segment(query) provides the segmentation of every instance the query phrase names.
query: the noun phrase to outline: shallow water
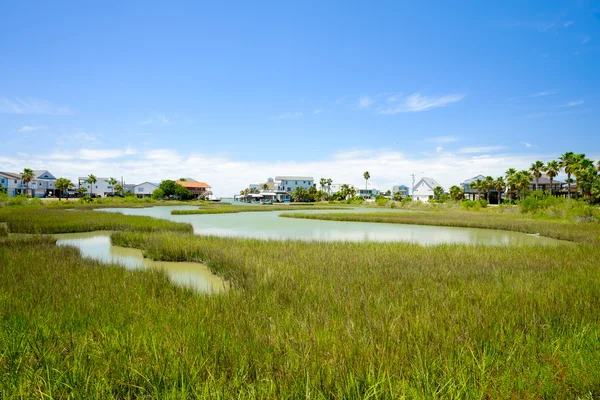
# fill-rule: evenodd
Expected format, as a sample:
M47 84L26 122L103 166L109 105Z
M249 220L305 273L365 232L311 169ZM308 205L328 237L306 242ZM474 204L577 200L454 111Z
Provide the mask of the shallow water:
M125 208L97 209L103 212L117 212L129 215L139 215L165 219L177 222L191 223L197 235L213 235L227 237L236 237L281 240L289 239L315 241L374 241L383 242L400 241L431 245L446 243L478 244L504 246L509 245L559 245L567 242L544 237L538 237L521 233L497 230L469 228L395 224L332 221L280 218L279 214L292 212L313 213L357 212L408 212L400 210L365 208L357 208L345 210L297 210L266 212L247 212L227 214L187 215L171 215L172 210L198 209L193 206L161 206L149 208L135 209Z
M229 288L229 284L213 273L203 264L190 262L172 262L154 261L143 257L141 250L116 246L112 245L110 239L110 232L104 231L52 235L57 239L57 245L70 245L78 248L83 256L106 263L112 263L121 265L127 269L161 269L165 271L172 282L178 285L190 287L200 292L211 293L220 293L225 291Z

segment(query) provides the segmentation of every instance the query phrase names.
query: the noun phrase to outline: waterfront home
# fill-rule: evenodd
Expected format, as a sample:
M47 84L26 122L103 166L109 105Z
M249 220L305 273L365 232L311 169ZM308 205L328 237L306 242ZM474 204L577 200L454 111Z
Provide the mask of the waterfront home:
M313 177L303 176L276 176L274 180L275 180L276 184L276 189L279 190L284 191L291 194L296 187L301 187L307 190L311 187L315 186Z
M157 183L147 182L143 182L143 183L136 185L133 187L133 191L136 197L141 198L153 197L152 196L153 192L157 189L159 185Z
M433 191L436 186L441 186L436 180L432 178L425 177L420 179L414 187L412 195L413 200L424 202L426 202L430 199L434 199L434 193Z
M11 197L21 194L28 194L34 197L42 198L45 197L58 196L58 191L55 186L56 177L47 170L33 170L33 179L27 184L22 181L22 177L20 173L4 172L0 172L0 185L6 188L8 195Z
M547 192L551 192L554 194L563 194L563 185L564 187L564 193L568 192L567 191L567 186L564 182L554 179L552 181L552 185L550 185L550 180L547 176L543 176L538 179L538 190L546 191ZM532 191L536 190L536 182L535 178L530 181L530 190ZM576 190L572 186L572 191Z
M400 196L405 197L409 195L409 189L407 186L403 185L398 185L400 186L393 186L392 191L392 195L393 197L396 193L400 193Z
M477 175L477 176L467 179L460 184L460 186L463 192L466 199L474 200L479 197L480 192L478 189L474 189L472 186L473 182L477 181L478 179L483 181L484 179L485 181L485 176L481 175Z
M175 182L184 187L190 191L196 199L200 196L208 196L213 194L210 190L212 187L206 183L197 181L186 177L184 181L179 180Z
M371 199L376 197L380 192L376 189L358 189L356 195L365 199Z
M97 177L95 183L93 184L88 183L89 177L78 177L78 187L85 187L87 190L85 194L88 195L92 194L98 197L105 197L109 194L111 194L114 192L114 188L109 182L110 178L105 178Z
M264 190L264 186L266 185L267 186L267 190L275 190L277 187L276 183L275 183L273 178L269 177L266 182L262 183L250 184L248 185L248 189L253 192Z

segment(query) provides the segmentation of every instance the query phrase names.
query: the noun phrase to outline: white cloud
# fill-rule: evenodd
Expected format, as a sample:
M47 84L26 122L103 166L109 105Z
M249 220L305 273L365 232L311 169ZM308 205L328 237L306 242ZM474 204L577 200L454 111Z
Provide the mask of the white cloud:
M320 109L315 109L313 112L313 114L319 114L323 112L325 110L322 108L318 108Z
M576 101L572 101L558 107L573 107L584 104L584 100L578 100Z
M32 114L43 115L68 115L72 113L69 107L65 106L57 106L46 101L33 98L17 98L11 99L4 97L0 97L0 113L13 114L34 115Z
M303 113L301 112L285 112L287 113L279 114L281 115L271 117L271 119L278 120L289 119L298 118L303 116Z
M573 21L567 21L563 24L563 27L566 27L564 28L568 27L573 24Z
M19 132L31 132L45 129L48 127L40 125L36 126L28 126L26 125L16 130Z
M465 147L458 150L458 153L465 154L471 154L482 153L495 152L501 150L507 149L507 147L505 146L482 146L478 147Z
M525 147L530 148L533 146L532 144L524 141L519 142L525 146Z
M422 96L419 92L406 97L398 104L388 108L379 110L379 114L395 114L409 112L420 112L429 110L435 108L444 107L462 100L466 96L463 94L452 94L441 96Z
M370 107L374 102L374 101L371 97L367 96L363 96L359 98L359 108L365 109Z
M538 93L530 95L529 97L533 97L532 98L536 97L540 97L547 96L559 93L559 91L543 91Z
M64 176L72 179L92 173L98 176L123 176L126 182L133 183L171 179L187 176L207 182L213 186L215 194L219 196L231 196L252 182L260 181L277 174L304 175L312 176L317 180L323 177L331 177L335 183L349 183L361 188L365 185L361 175L367 169L371 174L372 187L382 190L391 189L392 185L410 183L409 173L424 171L417 178L424 176L436 178L446 189L478 174L497 176L502 175L507 168L527 169L533 160L547 161L556 158L556 154L518 154L478 155L464 154L450 155L443 153L416 157L385 149L358 149L340 152L316 160L301 162L295 160L275 161L270 159L263 161L245 161L237 158L206 154L187 155L170 149L140 150L138 154L126 155L126 149L104 149L94 152L89 149L83 151L38 155L28 154L0 156L0 162L9 171L19 171L26 167L36 169L47 169L57 176Z
M388 102L393 103L398 101L401 97L400 93L395 95L392 95L387 97L386 100Z
M424 142L437 143L449 143L458 141L459 139L453 136L438 136L436 137L427 138Z
M588 36L586 36L581 42L581 44L585 44L589 42L590 41L590 37Z
M436 152L439 153L441 153L443 151L443 147L439 146L436 147Z

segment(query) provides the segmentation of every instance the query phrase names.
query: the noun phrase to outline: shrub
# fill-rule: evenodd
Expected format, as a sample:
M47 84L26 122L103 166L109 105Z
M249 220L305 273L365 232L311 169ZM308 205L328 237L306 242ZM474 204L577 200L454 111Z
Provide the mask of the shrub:
M392 209L396 208L396 204L395 202L391 202L390 204L390 208L392 208Z
M412 202L412 198L407 196L407 197L402 198L401 202L403 203L407 203Z
M377 205L380 206L385 206L387 204L388 200L388 199L382 196L380 197L378 196L376 200Z
M92 203L94 200L89 196L85 196L80 199L80 202L85 203Z
M152 199L156 200L160 200L164 198L165 196L164 191L161 189L159 188L155 190L154 191L152 194Z

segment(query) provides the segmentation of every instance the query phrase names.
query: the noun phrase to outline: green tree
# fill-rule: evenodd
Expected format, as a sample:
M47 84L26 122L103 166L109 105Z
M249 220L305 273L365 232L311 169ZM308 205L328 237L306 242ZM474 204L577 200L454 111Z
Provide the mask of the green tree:
M177 188L177 186L180 186L175 181L171 180L162 180L159 185L159 189L164 193L164 197L168 197L167 198L176 196Z
M57 179L55 183L55 187L59 190L59 200L60 202L63 192L66 191L72 184L72 183L69 179L60 177L62 178ZM68 201L68 196L67 199Z
M91 174L90 174L86 182L89 184L90 184L90 193L92 196L93 192L93 186L96 182L97 184L97 179L95 175Z
M87 193L87 188L82 186L77 189L77 193L81 196L85 195L86 191Z
M542 173L545 168L544 164L543 162L538 160L531 164L530 169L531 174L532 174L535 179L536 183L535 188L536 192L539 188L539 179L542 175Z
M28 168L25 168L21 175L22 182L26 185L26 194L31 195L29 187L29 183L34 179L35 175L33 170Z
M567 175L568 189L568 197L571 198L571 183L570 185L571 177L577 167L578 161L577 156L572 152L566 152L559 157L561 169L562 167Z
M321 191L324 191L324 189L327 183L327 180L324 178L320 178L320 182L319 182L321 189Z
M463 193L462 189L458 186L456 185L452 185L454 186L451 186L449 191L451 199L456 200L461 200L463 197Z
M363 174L363 178L365 179L366 183L366 190L368 190L368 181L371 177L369 172L367 171L366 170Z
M505 172L506 184L507 184L509 197L512 199L515 191L514 182L514 177L517 173L517 170L514 168L510 168Z
M444 192L444 189L440 186L436 186L433 190L434 195L435 199L438 199L438 201Z
M328 187L328 194L331 195L331 186L333 182L331 178L327 178L326 182Z
M268 190L269 188L268 184L266 183L265 182L262 186L263 191L264 190Z
M561 168L559 162L555 160L553 160L548 162L545 166L543 170L546 174L550 181L550 195L553 195L553 181L555 177L559 174Z
M122 194L123 192L123 187L122 185L117 183L118 184L114 185L114 190L116 190L116 192Z
M481 198L481 194L480 193L485 191L485 184L483 180L479 178L470 183L471 188L477 190L478 198Z
M307 199L309 194L307 190L302 187L298 186L296 187L295 187L291 194L291 197L293 201L298 202L302 201L306 199Z
M108 183L111 185L112 189L112 193L114 196L115 189L115 185L119 182L116 179L111 177L110 179L109 177Z
M165 196L163 191L159 188L156 188L152 194L152 198L155 200L159 200L164 199Z
M402 200L402 196L400 191L398 191L393 194L392 199L395 201L400 201Z
M592 195L591 193L594 182L598 179L598 172L592 160L585 158L585 154L581 154L576 156L578 163L573 173L576 178L577 186L578 191L584 196L588 198L588 200L592 201Z
M523 170L518 172L513 176L513 180L515 188L517 189L518 195L523 201L527 192L528 191L533 177L529 170Z

